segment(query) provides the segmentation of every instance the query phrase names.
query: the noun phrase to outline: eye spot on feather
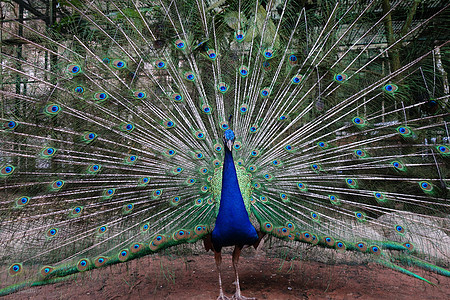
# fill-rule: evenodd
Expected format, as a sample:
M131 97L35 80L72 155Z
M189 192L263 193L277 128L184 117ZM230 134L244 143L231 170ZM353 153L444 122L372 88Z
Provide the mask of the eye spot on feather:
M306 232L302 233L302 240L306 241L307 242L311 242L309 243L313 242L313 238L312 234L309 233L309 232Z
M198 236L202 236L208 232L207 227L204 225L197 225L194 230L194 233L198 235Z
M166 67L166 63L164 61L160 60L156 60L154 64L157 69L165 69Z
M141 227L142 231L143 232L147 232L149 228L149 223L146 223Z
M73 208L71 213L72 215L72 217L76 217L80 215L83 210L83 208L84 207L78 206L74 208Z
M93 96L93 100L94 100L98 103L100 103L108 99L109 97L109 95L105 92L95 92Z
M387 93L391 94L397 91L398 90L398 86L394 84L386 84L383 88L383 90Z
M366 221L366 217L364 213L360 212L356 211L358 212L354 212L355 216L356 217L358 221L362 222Z
M125 61L116 59L112 62L112 66L117 69L123 69L127 66L126 65Z
M235 32L235 38L237 41L238 42L244 41L243 40L245 36L245 35L244 31L240 30L239 30Z
M319 217L318 213L314 212L310 212L310 215L313 221L318 222L320 221L320 217Z
M323 240L326 245L330 247L333 247L335 245L335 241L332 237L326 236L328 237L324 237Z
M249 72L247 67L245 66L241 66L239 70L239 73L241 77L245 77L248 76Z
M324 142L325 141L321 141L317 143L317 146L322 149L327 149L329 147L328 143Z
M362 242L360 242L356 244L356 248L360 251L362 252L366 252L367 251L367 247L366 243Z
M51 238L57 235L58 231L58 229L56 228L52 228L48 230L47 233L47 237Z
M425 192L431 192L433 190L433 186L427 181L422 181L418 183L420 184L419 185L421 189Z
M267 59L269 59L273 58L274 52L274 50L270 48L266 48L264 51L264 57Z
M139 186L143 186L147 185L150 181L150 178L148 177L143 177L139 179L138 184Z
M213 49L208 49L210 50L206 51L207 58L212 61L214 61L217 57L217 52Z
M183 96L181 94L177 93L173 93L172 95L171 93L171 99L172 97L173 101L177 103L181 103L183 100Z
M54 269L51 267L48 266L41 268L40 272L43 277L45 277L49 275Z
M259 129L257 125L252 125L254 126L251 126L249 130L251 134L252 133L256 133L258 130Z
M59 105L55 104L49 104L47 105L46 105L43 112L47 115L47 116L52 117L56 116L61 110L61 107Z
M266 88L263 88L260 93L260 95L264 98L268 97L270 93L270 90L267 86Z
M172 169L172 174L176 175L181 173L183 170L183 168L179 167L174 167L176 168Z
M130 204L125 204L123 207L123 214L125 214L125 215L130 213L132 212L134 208L134 204L132 203L128 203Z
M80 65L76 64L69 64L67 67L68 72L72 75L78 75L82 73L82 69Z
M273 178L274 177L270 174L264 174L264 179L267 181L271 181Z
M256 150L252 150L251 155L253 157L258 157L260 153L260 151L255 149Z
M227 130L229 129L229 126L227 122L225 121L221 122L220 125L221 129L226 131Z
M336 241L335 246L335 247L338 251L342 252L346 250L346 246L343 242L339 241Z
M381 204L385 203L386 201L387 203L387 199L386 197L383 193L379 192L374 192L374 195L377 201Z
M291 79L291 83L295 85L300 83L302 79L302 76L300 75L296 75Z
M9 131L15 129L18 125L18 123L12 120L11 120L4 122L1 127L1 129L4 129Z
M185 72L184 75L184 76L186 80L191 82L195 80L195 76L193 72L187 71L189 72Z
M77 266L78 271L82 272L85 271L89 269L90 264L88 259L82 259L78 261Z
M361 128L368 124L367 123L365 119L361 117L357 116L352 119L352 123L358 127L359 128Z
M11 165L7 165L3 166L0 170L0 177L3 177L8 176L12 174L13 174L13 173L15 169L15 167Z
M367 156L365 151L361 149L356 149L358 150L355 150L354 154L355 152L355 155L359 158L363 158L367 157Z
M81 86L77 86L74 88L74 92L78 94L83 94L84 92L84 88Z
M403 165L398 161L394 161L391 163L394 168L398 170L400 170L404 169Z
M403 227L399 225L396 225L395 228L395 230L399 233L403 234L405 231Z
M370 247L370 252L373 254L378 255L376 256L381 255L381 250L378 246L374 245Z
M280 197L281 199L284 203L288 203L289 201L289 197L284 193L280 193Z
M264 222L266 223L263 223L262 229L266 232L271 232L273 230L273 226L272 223L268 222Z
M225 83L223 82L221 82L217 85L219 86L217 87L219 92L223 94L227 92L229 90L229 86Z
M136 163L136 162L138 158L137 156L133 155L129 156L125 158L125 163L131 165L135 163Z
M100 226L97 231L98 234L100 235L106 232L108 228L106 225L102 225L104 226Z
M174 43L177 49L184 50L186 48L186 44L183 40L179 39L174 42Z
M163 126L168 129L174 128L175 126L175 122L171 120L167 120L163 122Z
M118 256L118 259L123 262L127 260L129 257L129 251L125 249L121 251L120 252Z
M357 182L355 179L347 178L345 181L348 186L352 188L356 188L358 187Z
M320 172L321 170L321 166L319 164L313 163L312 165L311 163L311 168L316 172Z
M307 185L304 183L301 182L297 183L297 187L301 190L299 191L307 191Z
M17 208L21 208L28 204L29 204L31 198L27 196L23 196L18 198L15 200L15 207Z
M414 249L414 247L412 243L407 242L402 245L406 248L408 249L406 250L413 251Z
M135 254L140 252L144 248L142 244L138 243L134 243L131 247L131 249L130 247L132 253Z
M241 114L245 114L247 112L248 108L246 104L243 104L240 108L239 110Z
M409 127L405 126L400 126L396 129L399 134L400 132L400 135L406 138L411 137L413 136L413 132L412 131Z
M82 136L82 141L87 144L89 144L93 142L97 137L97 134L93 132L84 132L84 134Z
M115 193L115 189L113 188L109 188L111 189L105 189L103 192L103 199L108 199L112 198Z
M180 201L180 197L178 196L174 196L173 198L172 196L171 203L173 206L177 206L178 205Z
M105 257L101 256L99 257L94 261L94 265L97 267L101 267L106 264L106 262L109 260Z
M446 155L450 154L450 148L447 146L443 145L440 145L436 146L436 148L440 154L445 155Z
M16 263L14 264L12 264L9 269L9 274L10 276L14 276L20 273L23 269L22 264Z
M52 191L56 191L60 190L64 185L66 183L62 180L56 180L51 183L50 188Z
M348 78L346 74L340 73L339 73L334 76L334 80L340 83L344 82Z
M335 195L330 195L328 196L330 200L330 202L334 205L339 205L341 204L339 198Z
M154 191L153 192L153 198L155 198L155 199L161 196L162 194L162 190L158 189Z

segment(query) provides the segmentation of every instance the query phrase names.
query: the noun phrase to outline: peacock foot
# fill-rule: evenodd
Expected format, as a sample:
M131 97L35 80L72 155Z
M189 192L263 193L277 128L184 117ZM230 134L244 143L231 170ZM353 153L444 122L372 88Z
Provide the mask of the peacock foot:
M252 297L247 297L240 295L240 293L238 294L237 292L236 295L235 293L231 299L236 300L256 300L256 298Z
M217 300L232 300L230 298L222 294L218 296Z

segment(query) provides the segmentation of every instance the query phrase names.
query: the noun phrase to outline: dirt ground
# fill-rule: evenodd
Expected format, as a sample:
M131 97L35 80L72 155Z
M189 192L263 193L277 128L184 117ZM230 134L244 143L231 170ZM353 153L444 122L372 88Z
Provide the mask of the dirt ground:
M411 277L376 264L360 265L330 265L316 262L290 261L262 256L243 257L240 262L240 279L243 296L259 299L430 299L450 299L450 278L419 270L419 274L438 285L433 286ZM45 286L30 288L4 298L6 299L159 299L216 299L218 295L218 281L214 258L211 253L184 257L164 256L147 257L132 261L124 265L118 265L85 273L73 280ZM227 254L223 256L223 281L225 294L231 297L235 290L231 256Z

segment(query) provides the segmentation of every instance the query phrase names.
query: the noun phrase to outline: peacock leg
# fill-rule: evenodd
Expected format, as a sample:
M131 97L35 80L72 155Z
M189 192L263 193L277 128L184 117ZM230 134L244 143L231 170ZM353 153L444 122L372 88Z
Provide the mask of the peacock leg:
M222 259L221 252L218 252L214 251L215 255L215 260L218 271L219 277L219 283L220 293L217 299L218 300L229 300L229 298L223 294L222 284L221 275L221 265Z
M251 297L251 298L243 296L241 294L239 282L238 272L237 268L240 255L242 248L243 247L237 246L236 245L232 255L232 262L236 278L236 292L232 299L241 300L256 300L256 298Z

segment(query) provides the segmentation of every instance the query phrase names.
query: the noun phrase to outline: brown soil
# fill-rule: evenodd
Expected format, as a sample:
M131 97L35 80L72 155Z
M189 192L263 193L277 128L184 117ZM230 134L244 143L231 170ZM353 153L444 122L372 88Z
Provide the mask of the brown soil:
M329 265L317 262L295 261L287 261L257 255L252 257L242 257L239 265L242 294L260 299L407 299L450 299L450 278L419 270L416 272L438 285L433 286L411 277L376 264L360 265ZM27 289L15 294L7 296L4 299L160 299L216 299L218 295L218 280L213 256L209 253L184 257L159 256L147 257L124 264L85 273L73 280L55 284ZM231 297L234 292L234 277L230 255L226 254L223 258L223 281L225 294Z

